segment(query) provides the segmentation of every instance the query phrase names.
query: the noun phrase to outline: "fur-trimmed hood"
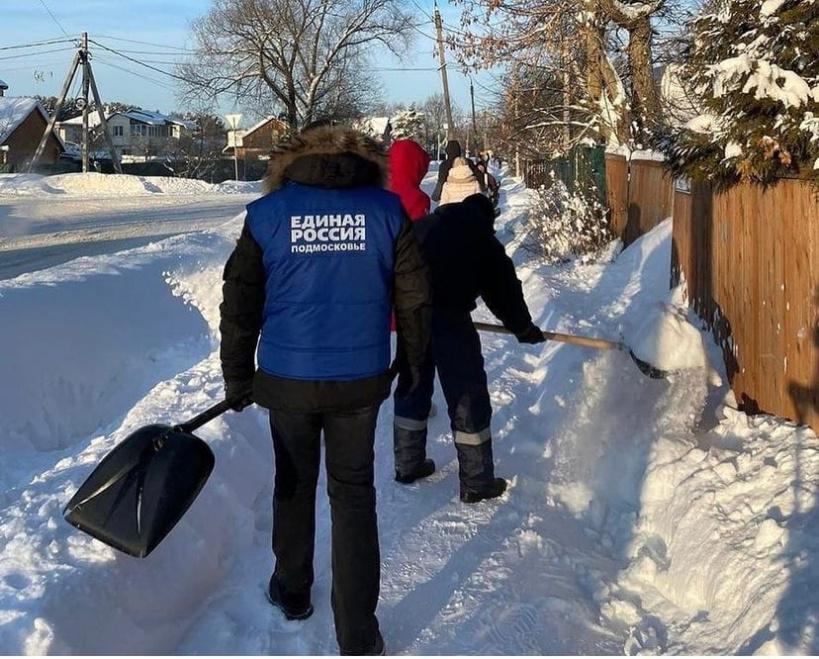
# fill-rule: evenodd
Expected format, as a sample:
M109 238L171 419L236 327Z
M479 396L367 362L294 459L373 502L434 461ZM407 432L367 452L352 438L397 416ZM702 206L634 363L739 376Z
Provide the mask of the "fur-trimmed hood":
M385 187L388 179L387 157L383 148L376 142L362 133L347 127L321 126L284 138L273 147L267 173L263 183L263 190L265 194L280 188L288 181L325 188L346 188L368 186Z

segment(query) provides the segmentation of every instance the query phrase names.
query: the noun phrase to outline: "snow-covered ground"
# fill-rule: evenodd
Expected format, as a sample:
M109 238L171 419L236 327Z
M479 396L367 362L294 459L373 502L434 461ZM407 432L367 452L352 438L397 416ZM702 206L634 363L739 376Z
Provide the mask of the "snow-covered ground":
M497 471L513 484L503 499L471 507L458 503L457 465L445 414L431 420L430 453L441 470L426 482L407 487L392 481L391 403L382 407L376 452L383 567L380 620L390 653L494 654L819 652L819 574L815 494L819 469L819 439L811 432L768 417L748 418L734 410L722 378L712 366L681 370L666 381L648 380L622 352L602 353L556 344L524 348L505 336L486 336L484 346L493 402ZM272 457L265 414L257 408L225 415L198 431L217 455L215 472L186 517L151 557L141 560L120 555L67 526L60 509L100 458L133 429L148 423L185 420L221 397L217 349L221 269L241 226L241 216L221 226L180 236L125 252L87 258L0 283L0 345L14 347L0 353L0 651L10 653L134 653L319 654L336 652L329 598L329 519L326 499L319 496L314 617L303 623L286 622L263 598L272 563L269 549ZM667 292L672 227L666 222L617 256L547 268L520 248L530 193L512 179L505 179L498 234L515 260L535 317L544 327L611 338L634 337L653 355L665 344L640 334L659 306L679 303L680 292ZM713 359L715 348L706 336L696 338ZM686 327L676 320L664 330Z
M260 183L230 181L214 185L196 180L173 178L106 175L91 173L45 177L31 174L0 174L0 280L67 262L81 256L93 256L145 245L162 237L218 226L236 215L260 190Z

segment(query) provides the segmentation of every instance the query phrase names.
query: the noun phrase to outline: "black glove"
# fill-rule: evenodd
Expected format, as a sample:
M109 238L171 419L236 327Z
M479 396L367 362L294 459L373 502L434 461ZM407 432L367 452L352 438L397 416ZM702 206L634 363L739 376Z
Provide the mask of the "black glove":
M396 396L401 397L405 397L413 393L419 387L421 380L421 369L416 366L408 366L404 365L401 369L398 385L396 389Z
M240 412L253 403L252 395L253 393L253 379L248 380L234 381L229 381L225 383L226 399L233 403L230 408L237 412Z
M537 344L545 342L546 340L541 329L532 323L523 331L517 334L516 337L520 343L529 344Z

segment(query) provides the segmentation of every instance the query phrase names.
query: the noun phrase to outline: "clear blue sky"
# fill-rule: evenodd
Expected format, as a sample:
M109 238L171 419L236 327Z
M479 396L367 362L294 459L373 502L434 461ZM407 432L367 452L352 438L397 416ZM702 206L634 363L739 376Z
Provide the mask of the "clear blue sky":
M50 39L65 38L60 26L72 37L86 30L90 37L119 50L140 51L131 53L133 57L156 62L157 68L171 70L173 57L162 54L163 48L120 41L108 37L150 42L178 48L191 47L188 30L191 21L206 12L211 3L207 0L0 0L0 48ZM136 104L144 108L168 111L179 109L172 79L92 46L94 70L103 98ZM9 95L57 95L72 57L71 43L39 46L40 55L24 50L0 50L0 78L10 85ZM402 72L379 72L387 100L402 102L419 101L440 90L440 79L436 71L406 71ZM412 52L400 63L388 53L379 53L375 59L378 67L436 67L433 41L417 33ZM454 66L450 64L450 84L454 102L466 110L469 105L469 80ZM476 102L479 107L490 102L489 94L480 86L493 84L490 74L480 74L476 86ZM444 22L455 27L458 22L458 9L443 1L442 6ZM431 13L432 0L418 0L417 4ZM428 19L408 1L417 17L417 23ZM434 27L430 24L419 27L422 32L433 35ZM225 103L222 110L230 110L230 103Z

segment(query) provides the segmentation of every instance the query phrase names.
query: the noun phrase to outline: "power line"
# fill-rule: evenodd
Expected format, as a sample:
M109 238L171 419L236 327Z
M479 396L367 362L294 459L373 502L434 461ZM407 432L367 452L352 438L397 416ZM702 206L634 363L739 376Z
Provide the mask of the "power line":
M59 64L65 64L65 60L53 60L55 61L43 62L38 62L29 64L25 66L19 67L14 67L10 68L4 67L3 70L5 72L11 72L32 70L32 69L36 70L40 67L55 66Z
M97 38L101 38L124 42L157 47L174 50L177 50L191 53L196 52L186 48L182 48L165 44L130 39L126 38L107 35L97 35Z
M49 8L45 1L46 0L40 0L40 2L47 12L52 19L66 37L70 36L62 25Z
M372 68L367 68L367 70L375 72L426 72L439 71L438 67L374 67Z
M92 43L122 58L167 76L181 81L190 83L191 81L184 77L164 70L147 63L104 45L94 40L88 40Z
M127 73L150 82L167 90L173 91L174 88L166 83L155 78L139 73L132 70L107 61L98 57L94 59L101 64Z
M37 42L34 42L26 44L19 44L8 46L0 47L0 51L20 49L26 49L35 47L65 43L71 43L77 40L69 38L70 39L54 39Z
M118 49L119 52L130 54L153 55L158 55L170 57L191 55L196 53L188 51L179 51L175 52L171 51L143 50Z
M24 53L15 55L0 57L0 61L4 61L18 59L24 59L35 56L55 53L59 52L74 51L75 48L70 47L68 48L62 48L46 50L35 52Z

